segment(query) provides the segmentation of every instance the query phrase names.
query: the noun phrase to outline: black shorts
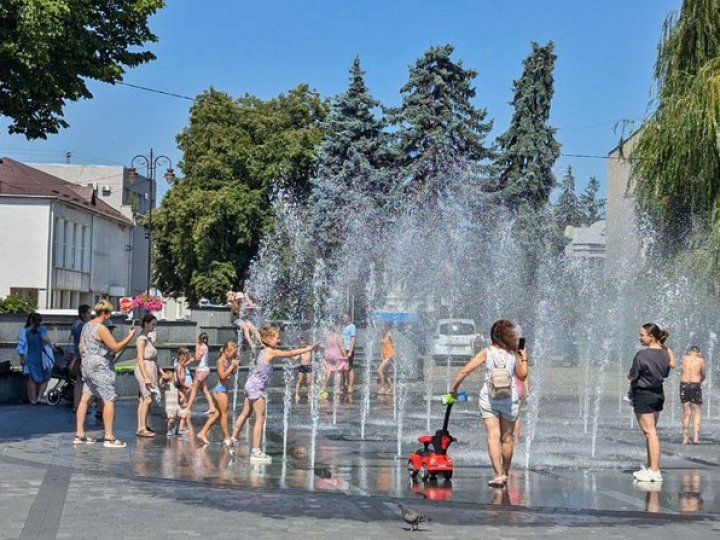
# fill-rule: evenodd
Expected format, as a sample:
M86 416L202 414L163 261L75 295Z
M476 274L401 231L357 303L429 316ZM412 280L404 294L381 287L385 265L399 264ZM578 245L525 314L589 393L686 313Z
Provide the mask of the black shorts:
M650 389L646 388L633 388L632 393L632 400L634 412L637 414L653 413L663 411L664 397L663 387Z
M699 405L702 405L702 388L700 383L690 383L680 382L680 399L681 403L691 403Z
M354 369L354 357L355 351L353 351L351 355L350 353L348 356L348 370L350 370Z
M301 373L311 374L312 372L312 366L310 365L299 365L298 368L298 372Z

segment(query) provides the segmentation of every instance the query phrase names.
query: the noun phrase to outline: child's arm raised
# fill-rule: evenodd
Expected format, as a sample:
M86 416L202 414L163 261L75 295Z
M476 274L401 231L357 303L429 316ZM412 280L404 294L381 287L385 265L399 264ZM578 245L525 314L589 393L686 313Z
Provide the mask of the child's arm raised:
M320 342L316 342L311 345L303 348L287 350L273 349L268 348L266 354L269 355L269 360L292 357L301 355L310 352L317 350L319 348Z

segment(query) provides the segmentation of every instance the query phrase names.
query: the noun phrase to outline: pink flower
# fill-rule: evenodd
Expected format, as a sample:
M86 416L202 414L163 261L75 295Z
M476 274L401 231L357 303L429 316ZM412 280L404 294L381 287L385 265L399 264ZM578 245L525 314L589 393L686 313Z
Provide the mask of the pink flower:
M164 303L162 298L155 296L149 295L146 291L140 295L133 298L132 305L134 309L144 309L149 312L154 312L161 311L163 307Z

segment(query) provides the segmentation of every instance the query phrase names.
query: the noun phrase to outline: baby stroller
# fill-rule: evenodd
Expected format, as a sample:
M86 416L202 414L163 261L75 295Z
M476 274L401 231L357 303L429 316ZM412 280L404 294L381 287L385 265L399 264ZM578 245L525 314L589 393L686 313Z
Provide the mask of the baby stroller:
M72 359L72 354L66 352L60 347L56 347L53 351L53 366L51 376L52 377L46 392L45 398L48 404L52 406L59 404L62 399L73 402L74 398L74 388L75 382L70 375L69 370L69 366Z

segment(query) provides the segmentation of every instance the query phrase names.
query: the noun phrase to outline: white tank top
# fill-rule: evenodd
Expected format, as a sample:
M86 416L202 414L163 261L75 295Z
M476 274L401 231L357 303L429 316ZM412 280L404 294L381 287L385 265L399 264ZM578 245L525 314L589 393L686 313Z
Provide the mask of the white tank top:
M200 359L198 364L197 371L210 371L208 363L209 350L207 345L203 343L200 347L200 350L202 355Z

